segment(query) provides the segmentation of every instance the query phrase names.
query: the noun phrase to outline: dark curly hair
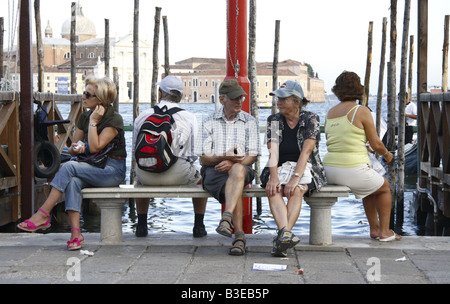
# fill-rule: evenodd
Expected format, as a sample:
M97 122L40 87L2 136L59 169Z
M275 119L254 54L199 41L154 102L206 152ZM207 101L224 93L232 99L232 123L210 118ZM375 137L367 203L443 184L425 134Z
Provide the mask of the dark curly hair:
M349 101L362 100L364 92L364 87L361 83L360 78L355 72L344 71L338 76L332 89L332 91L341 102L345 101Z

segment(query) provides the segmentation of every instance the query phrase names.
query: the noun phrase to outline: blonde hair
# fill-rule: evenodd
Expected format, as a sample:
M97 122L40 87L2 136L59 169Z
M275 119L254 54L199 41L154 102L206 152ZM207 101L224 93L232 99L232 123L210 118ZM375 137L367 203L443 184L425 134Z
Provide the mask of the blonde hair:
M110 105L117 97L117 90L116 86L112 80L108 77L98 78L92 75L85 78L85 85L93 85L97 99L101 101L102 105L106 107Z

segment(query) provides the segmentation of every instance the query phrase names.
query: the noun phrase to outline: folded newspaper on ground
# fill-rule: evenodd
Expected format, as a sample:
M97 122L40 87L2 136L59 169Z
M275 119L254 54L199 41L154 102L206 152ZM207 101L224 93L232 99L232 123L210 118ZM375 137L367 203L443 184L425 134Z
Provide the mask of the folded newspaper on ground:
M283 271L287 269L287 265L269 264L258 263L254 263L253 266L252 270L261 271Z

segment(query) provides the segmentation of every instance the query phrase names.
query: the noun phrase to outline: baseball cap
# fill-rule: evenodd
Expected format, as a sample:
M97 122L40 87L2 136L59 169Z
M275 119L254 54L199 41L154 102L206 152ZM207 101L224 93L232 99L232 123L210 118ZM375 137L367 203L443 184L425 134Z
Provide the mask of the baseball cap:
M304 95L303 90L301 86L297 81L293 80L288 80L281 85L279 89L274 91L269 94L271 96L275 96L279 97L284 98L294 95L298 97L303 99Z
M176 91L180 93L181 95L183 92L183 84L181 80L177 77L172 75L169 75L165 77L159 82L155 85L159 85L161 90L168 94L172 95L176 95L171 91Z
M235 99L243 95L247 95L247 94L239 84L237 80L233 79L229 79L222 82L219 88L219 94L222 95L226 95L231 99Z

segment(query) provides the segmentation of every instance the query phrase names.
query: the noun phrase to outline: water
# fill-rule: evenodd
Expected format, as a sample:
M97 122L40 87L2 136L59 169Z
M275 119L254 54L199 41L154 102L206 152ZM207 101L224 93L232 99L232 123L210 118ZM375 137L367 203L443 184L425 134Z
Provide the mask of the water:
M176 199L167 198L151 201L148 214L149 233L166 233L171 232L191 234L194 220L193 209L191 199ZM369 228L361 200L356 199L351 193L348 198L340 198L332 209L332 230L334 235L341 235L368 236ZM413 200L416 178L414 176L405 178L405 208L404 223L402 231L404 235L416 235L417 228L414 223ZM267 198L262 198L262 214L257 216L256 207L256 199L253 199L253 233L273 233L277 229L276 224L271 214ZM215 199L209 198L205 218L205 225L208 232L213 233L220 219L221 211L221 206ZM310 210L308 205L303 201L300 217L292 231L298 235L309 235L309 220ZM199 123L209 114L215 110L215 104L182 104L181 107L196 114ZM122 219L124 232L134 232L137 221L136 210L126 205L123 209L123 215ZM306 109L318 114L322 125L329 109L339 102L330 101L325 103L309 104ZM126 125L131 125L133 120L132 104L120 104L119 109ZM99 228L98 218L94 217L83 218L82 228L87 231L98 232ZM127 152L127 184L130 180L131 154L132 132L126 132ZM267 117L271 114L271 109L259 109L259 126L265 126ZM262 169L267 162L268 154L267 147L263 144L264 134L261 134L262 154L260 162ZM322 158L327 151L324 133L322 135L320 146L320 154ZM69 113L69 105L60 104L59 108L62 114ZM150 104L140 104L140 112L150 108ZM375 101L369 101L369 107L375 110ZM383 119L387 118L386 110L382 112ZM384 103L383 108L388 108Z

